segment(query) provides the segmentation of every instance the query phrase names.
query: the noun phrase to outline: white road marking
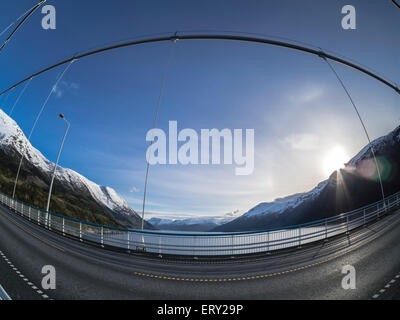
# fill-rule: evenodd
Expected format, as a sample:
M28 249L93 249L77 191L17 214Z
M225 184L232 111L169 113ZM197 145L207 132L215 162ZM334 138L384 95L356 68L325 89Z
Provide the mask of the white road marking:
M383 289L379 290L379 293L373 295L372 298L375 299L379 297L380 295L381 294L385 292L386 290L386 289L390 288L392 284L396 282L395 278L400 278L400 274L397 274L396 276L385 285Z
M0 255L8 264L17 275L21 278L34 290L43 298L46 299L50 299L49 296L45 294L40 290L31 282L30 282L28 278L23 275L11 262L5 255L2 251L0 251ZM0 284L0 300L11 300L11 299L5 291Z

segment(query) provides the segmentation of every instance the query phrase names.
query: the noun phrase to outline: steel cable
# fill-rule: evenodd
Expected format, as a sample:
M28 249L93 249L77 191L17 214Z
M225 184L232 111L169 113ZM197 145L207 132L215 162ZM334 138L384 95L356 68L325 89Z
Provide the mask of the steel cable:
M40 110L36 117L36 118L31 130L24 149L22 153L16 177L14 184L13 194L12 198L15 198L15 194L19 176L21 168L30 140L38 122L50 98L55 91L59 82L60 82L63 77L75 60L72 60L58 77L50 92L47 97L45 101L42 105Z
M22 26L27 20L46 0L41 0L40 2L23 14L19 17L4 30L2 32L0 35L1 36L9 29L15 24L23 17L21 21L14 29L3 43L1 47L0 46L0 51L2 51L7 44L12 38L14 35Z
M163 79L161 85L158 99L153 124L153 129L156 128L161 101L162 98L165 85L170 64L171 63L174 51L176 40L174 40L172 45L170 51L169 57L164 71ZM142 231L144 228L144 222L145 206L147 191L148 179L149 173L149 169L150 163L148 158L147 161L145 180L144 191L143 199L142 216L141 227ZM149 148L151 151L154 141L154 137L153 137L150 144Z
M31 82L33 78L31 78L26 84L22 90L21 91L12 107L9 114L10 118L12 115L14 110L20 99Z
M359 111L355 103L346 86L333 66L325 57L322 57L328 65L334 74L344 90L352 105L360 121L368 141L368 144L373 156L378 175L380 184L381 193L383 201L385 200L385 195L382 180L381 174L378 162L376 158L376 156L375 151L370 138L368 131Z

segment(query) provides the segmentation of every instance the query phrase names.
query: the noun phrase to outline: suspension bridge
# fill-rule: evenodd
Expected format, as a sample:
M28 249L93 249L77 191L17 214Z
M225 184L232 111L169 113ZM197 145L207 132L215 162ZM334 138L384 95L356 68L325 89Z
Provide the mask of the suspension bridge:
M302 299L325 298L383 298L398 297L400 291L399 282L400 260L396 254L399 244L399 194L386 195L379 175L382 199L365 207L330 218L306 224L259 232L178 234L167 232L113 228L69 218L59 213L52 213L17 200L14 196L0 194L0 250L0 271L10 276L1 280L11 297L32 299L143 298L216 298L221 299L244 298L299 298L300 291ZM350 59L332 53L328 50L295 42L249 34L241 34L172 32L161 35L140 38L80 53L28 75L23 79L0 91L0 97L9 94L11 90L24 85L11 110L15 108L26 89L35 78L58 67L64 67L41 107L30 133L30 138L55 88L75 62L104 52L153 43L170 42L173 48L177 41L195 40L200 41L236 41L281 47L313 55L324 60L341 85L359 119L368 141L379 173L379 168L367 129L349 90L337 72L333 63L345 65L374 79L400 94L400 90L396 83ZM362 289L347 296L339 287L341 277L340 266L349 261L369 276L361 279ZM58 289L52 297L38 288L40 277L39 266L49 264L57 266L59 278ZM41 1L7 28L18 23L1 47L0 52L25 22L45 1ZM155 113L154 126L156 125L170 58L166 66ZM394 278L390 290L379 289L387 284L383 281L389 274ZM146 192L143 201L142 221L144 221ZM306 290L312 283L317 290ZM149 170L148 166L145 181L146 190ZM379 261L390 261L382 266ZM26 270L23 274L16 266ZM19 180L17 171L15 185Z

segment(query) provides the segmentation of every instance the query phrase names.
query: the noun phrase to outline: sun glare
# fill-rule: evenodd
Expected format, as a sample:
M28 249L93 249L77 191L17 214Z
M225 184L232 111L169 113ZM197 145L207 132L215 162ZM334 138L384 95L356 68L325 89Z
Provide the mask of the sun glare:
M342 147L338 146L336 147L331 149L325 156L323 162L323 169L324 173L327 177L331 175L334 171L344 168L345 163L349 161L349 158L346 152Z

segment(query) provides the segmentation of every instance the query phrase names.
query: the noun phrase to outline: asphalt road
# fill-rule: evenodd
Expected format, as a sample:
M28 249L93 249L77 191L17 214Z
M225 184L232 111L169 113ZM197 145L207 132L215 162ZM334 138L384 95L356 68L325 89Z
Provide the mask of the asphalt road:
M219 262L195 261L189 262L136 256L106 250L60 236L38 226L0 206L0 284L12 299L227 299L231 300L240 299L400 299L400 212L394 213L366 227L362 228L348 235L290 252L262 256L245 259ZM342 268L347 265L355 266L356 273L356 289L342 289ZM41 285L43 277L42 268L47 265L54 266L56 271L56 289L44 290Z

